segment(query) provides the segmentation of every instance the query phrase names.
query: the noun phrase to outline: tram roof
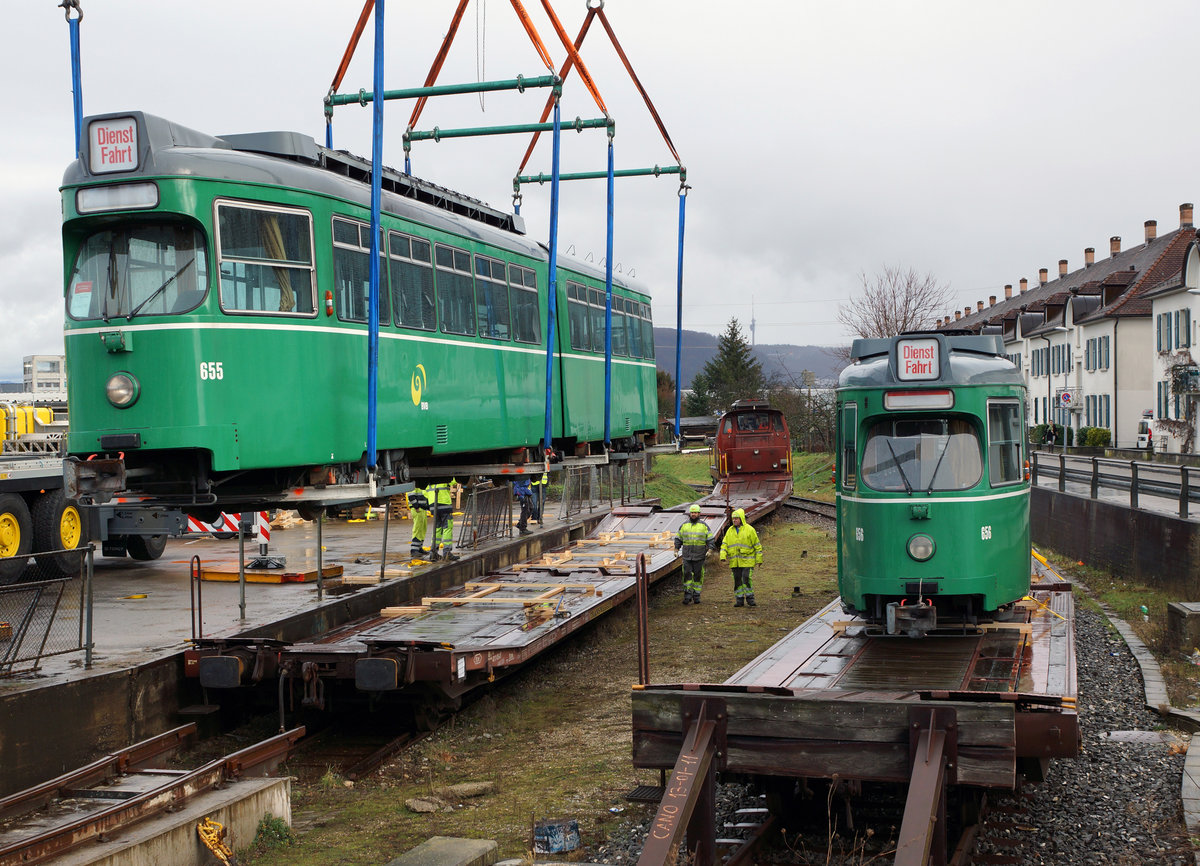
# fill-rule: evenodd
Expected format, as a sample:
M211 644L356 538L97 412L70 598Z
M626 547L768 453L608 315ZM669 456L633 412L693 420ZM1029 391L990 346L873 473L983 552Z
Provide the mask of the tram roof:
M1024 385L1020 371L1004 355L1003 338L998 335L950 335L934 332L914 332L893 337L854 340L851 347L851 364L840 373L839 388L862 387L903 387L924 388L942 386L1002 384L1007 385ZM916 375L901 375L903 361L899 356L903 346L915 346L931 349L933 364L931 368Z
M139 110L92 115L83 120L80 157L64 172L63 187L152 176L186 176L288 187L349 200L369 209L371 162L348 152L326 148L307 135L287 130L214 136ZM480 200L385 166L381 180L383 209L390 214L544 261L549 257L546 245L526 237L523 217L496 209ZM133 118L140 132L138 169L117 174L95 174L89 170L91 142L87 131L93 121ZM603 281L606 273L595 265L559 255L559 266ZM649 295L648 290L616 277L613 284Z

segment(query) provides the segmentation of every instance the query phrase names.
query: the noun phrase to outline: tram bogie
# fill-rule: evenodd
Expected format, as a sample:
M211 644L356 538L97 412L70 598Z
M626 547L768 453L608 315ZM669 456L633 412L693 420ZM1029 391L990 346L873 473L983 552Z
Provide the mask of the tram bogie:
M1029 497L1025 430L1026 390L1019 372L1004 356L999 337L915 333L887 339L855 340L851 364L842 372L838 390L837 520L839 588L846 611L863 617L887 633L920 636L945 627L958 628L1005 616L1013 603L1028 593L1030 582Z

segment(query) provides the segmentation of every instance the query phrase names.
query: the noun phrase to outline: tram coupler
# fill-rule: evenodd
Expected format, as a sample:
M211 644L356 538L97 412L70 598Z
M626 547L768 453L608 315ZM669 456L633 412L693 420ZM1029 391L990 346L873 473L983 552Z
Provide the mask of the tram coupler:
M886 634L891 635L903 634L913 638L918 638L937 628L937 616L936 609L930 600L926 599L909 605L906 600L888 603L886 607Z

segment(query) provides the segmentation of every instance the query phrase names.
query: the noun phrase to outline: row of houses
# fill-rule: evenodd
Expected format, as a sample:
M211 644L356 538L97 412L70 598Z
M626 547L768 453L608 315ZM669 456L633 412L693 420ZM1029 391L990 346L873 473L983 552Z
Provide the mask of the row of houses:
M1030 425L1052 421L1071 428L1098 427L1110 429L1113 447L1138 448L1138 429L1148 419L1155 450L1177 453L1194 453L1197 444L1200 377L1192 350L1200 341L1200 250L1191 202L1180 205L1178 229L1159 235L1156 220L1146 221L1143 241L1123 250L1121 237L1110 237L1108 257L1097 261L1094 248L1085 248L1083 266L1072 270L1067 259L1059 260L1057 278L1050 280L1047 268L1041 268L1036 286L1021 278L1017 292L1006 284L1002 300L995 296L938 319L936 329L1002 335L1008 355L1025 377L1030 397Z

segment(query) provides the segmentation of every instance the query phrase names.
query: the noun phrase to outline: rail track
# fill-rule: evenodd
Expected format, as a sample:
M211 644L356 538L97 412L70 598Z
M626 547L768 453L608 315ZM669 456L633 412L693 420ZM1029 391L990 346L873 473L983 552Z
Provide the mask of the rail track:
M791 496L782 501L782 505L789 508L806 512L830 519L836 519L836 506L832 503L796 496Z
M178 808L192 798L237 779L267 775L286 758L292 746L305 735L304 727L296 728L190 770L165 769L168 758L194 738L197 727L191 723L115 752L88 765L0 800L0 864L30 864L50 861L75 848L116 832L137 822Z

